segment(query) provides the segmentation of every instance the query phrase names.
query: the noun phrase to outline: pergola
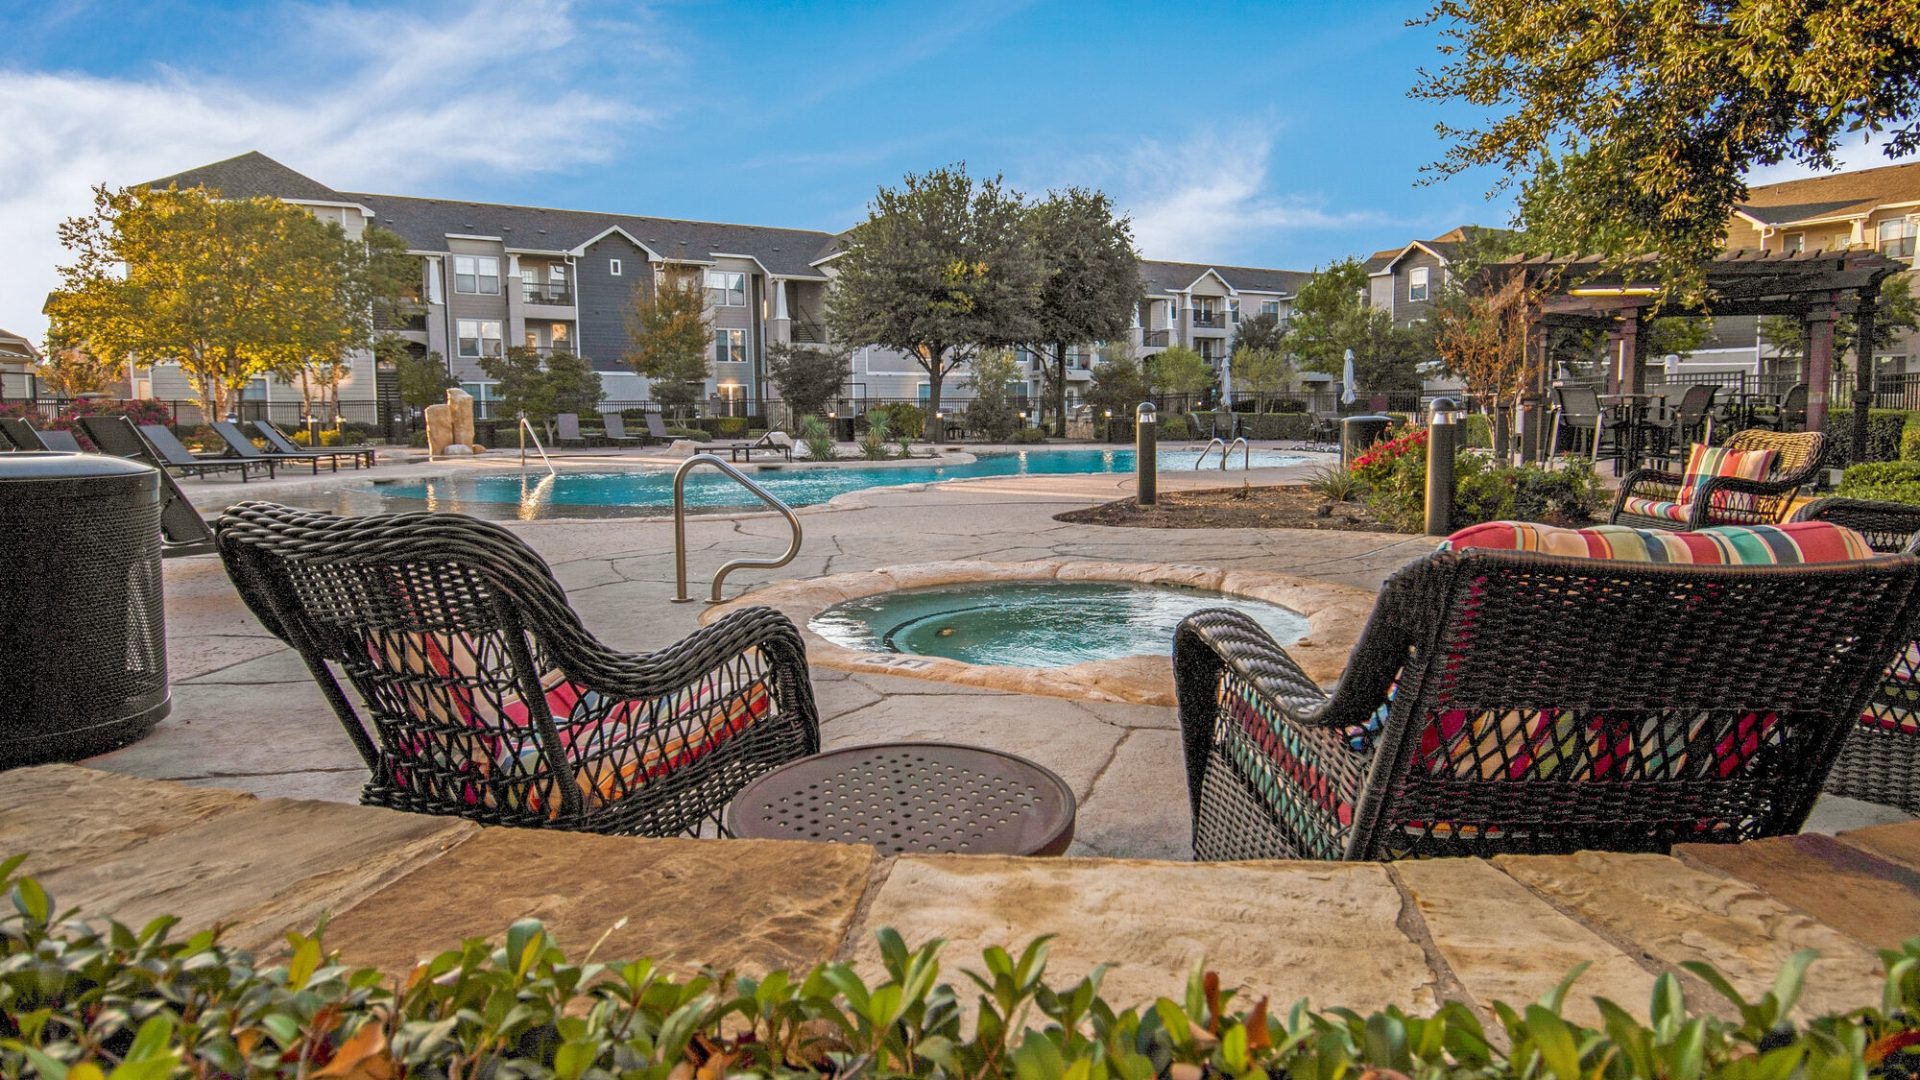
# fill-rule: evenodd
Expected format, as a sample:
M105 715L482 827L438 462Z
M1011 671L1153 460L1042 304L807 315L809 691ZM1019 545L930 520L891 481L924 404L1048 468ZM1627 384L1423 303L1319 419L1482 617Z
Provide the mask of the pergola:
M1807 427L1820 430L1828 416L1836 324L1842 314L1854 318L1858 356L1868 358L1881 281L1909 267L1873 250L1851 250L1791 253L1740 250L1719 255L1706 265L1706 300L1697 306L1656 308L1661 290L1650 270L1656 256L1639 256L1622 263L1599 256L1513 256L1483 268L1479 284L1496 287L1518 269L1527 276L1527 285L1539 295L1538 316L1530 321L1528 370L1540 373L1530 401L1523 400L1523 444L1531 449L1538 441L1543 406L1549 395L1548 330L1559 327L1601 330L1607 337L1607 389L1614 393L1638 393L1643 389L1645 357L1640 346L1644 322L1655 315L1736 316L1788 316L1800 319L1806 328ZM1853 461L1865 456L1866 415L1873 397L1873 368L1869 358L1857 365L1854 394Z

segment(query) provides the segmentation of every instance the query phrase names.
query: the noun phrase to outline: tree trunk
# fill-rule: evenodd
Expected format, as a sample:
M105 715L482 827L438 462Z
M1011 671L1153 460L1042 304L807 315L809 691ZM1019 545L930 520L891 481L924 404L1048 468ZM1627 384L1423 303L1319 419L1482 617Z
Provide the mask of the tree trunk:
M1066 342L1055 342L1056 383L1054 389L1054 410L1058 429L1057 433L1059 437L1066 438L1066 413L1065 394L1067 374Z
M925 409L927 423L934 423L934 417L941 412L944 373L943 368L944 347L936 347L928 346L928 360L923 365L929 376L929 396Z

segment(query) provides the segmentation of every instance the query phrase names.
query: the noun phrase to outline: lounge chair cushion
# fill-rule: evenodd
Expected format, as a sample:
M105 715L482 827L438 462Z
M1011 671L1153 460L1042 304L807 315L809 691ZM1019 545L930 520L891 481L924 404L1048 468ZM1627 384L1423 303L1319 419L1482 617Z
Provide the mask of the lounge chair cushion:
M712 679L652 701L609 699L553 670L540 681L560 742L576 768L576 781L590 808L616 802L648 780L698 760L769 713L773 699L764 678L727 693ZM497 710L471 686L482 667L468 638L441 634L410 633L393 636L385 647L370 641L369 654L390 672L435 676L441 683L434 691L402 690L408 713L427 727L454 728L454 732L414 733L406 746L392 747L395 781L405 787L409 760L427 759L444 769L481 778L500 771L533 776L542 766L529 705L517 695L507 694ZM527 807L557 818L562 802L543 789L473 784L464 793L470 805L492 801L494 791L526 791ZM758 654L749 653L746 662L759 671Z
M1471 548L1538 552L1561 557L1612 559L1622 561L1704 565L1788 565L1864 559L1875 556L1864 535L1831 522L1793 522L1780 525L1720 526L1689 532L1670 532L1619 525L1604 525L1575 530L1524 522L1500 521L1471 526L1454 533L1440 547L1456 550Z
M1742 451L1696 443L1691 446L1677 498L1680 503L1691 504L1699 486L1709 479L1727 477L1756 481L1763 480L1769 475L1777 453L1772 449ZM1751 496L1744 496L1745 506L1736 502L1727 504L1733 509L1751 509Z
M1691 502L1678 502L1635 496L1630 496L1624 500L1621 509L1623 513L1643 517L1672 521L1684 524L1690 520L1692 508Z

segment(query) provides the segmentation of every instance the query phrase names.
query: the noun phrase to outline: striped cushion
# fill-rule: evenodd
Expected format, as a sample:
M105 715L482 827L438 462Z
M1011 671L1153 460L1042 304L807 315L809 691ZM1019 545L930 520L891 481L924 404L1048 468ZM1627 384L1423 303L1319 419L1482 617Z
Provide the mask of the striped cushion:
M1691 503L1699 486L1707 480L1718 477L1733 477L1755 481L1765 479L1768 475L1777 452L1773 449L1742 451L1696 443L1691 446L1677 500L1682 503Z
M1629 496L1622 504L1620 512L1637 516L1684 523L1689 520L1692 508L1691 503L1667 501L1649 498Z
M1612 559L1622 561L1706 565L1803 564L1873 558L1874 554L1864 536L1831 522L1794 522L1781 525L1721 526L1689 532L1670 532L1613 525L1574 530L1523 522L1492 522L1461 529L1442 543L1440 550L1488 549L1538 552L1561 557Z

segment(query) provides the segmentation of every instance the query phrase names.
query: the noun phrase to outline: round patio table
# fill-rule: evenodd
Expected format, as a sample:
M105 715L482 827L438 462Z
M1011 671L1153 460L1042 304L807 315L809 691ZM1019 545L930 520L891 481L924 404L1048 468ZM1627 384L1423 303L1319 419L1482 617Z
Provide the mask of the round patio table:
M900 742L848 747L795 761L761 776L741 790L726 811L727 831L740 838L813 840L872 844L884 855L924 853L1060 855L1073 838L1076 801L1071 790L1057 774L1024 758L984 748L936 742Z

